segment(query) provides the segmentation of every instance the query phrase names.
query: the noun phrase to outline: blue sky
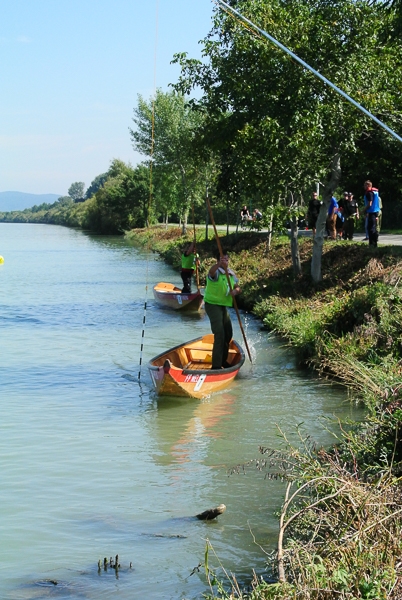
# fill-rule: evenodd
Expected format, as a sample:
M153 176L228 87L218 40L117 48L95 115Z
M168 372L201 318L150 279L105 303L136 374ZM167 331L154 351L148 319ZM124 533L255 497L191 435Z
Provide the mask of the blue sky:
M168 84L177 80L179 72L178 66L169 64L175 52L188 52L189 56L199 59L201 48L198 43L210 30L214 3L210 0L12 0L2 3L0 25L0 191L18 191L38 194L51 193L66 195L71 182L84 181L87 188L95 176L107 170L113 157L135 164L142 158L132 149L128 128L132 126L132 117L138 94L151 98L155 86L167 90Z

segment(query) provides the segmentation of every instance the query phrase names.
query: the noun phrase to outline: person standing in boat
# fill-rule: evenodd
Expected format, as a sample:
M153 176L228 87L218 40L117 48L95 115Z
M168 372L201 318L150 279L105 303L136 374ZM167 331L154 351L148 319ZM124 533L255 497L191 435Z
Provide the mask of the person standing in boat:
M227 362L229 346L231 340L233 336L233 329L231 319L227 308L233 307L233 297L242 292L235 274L228 266L229 262L229 256L224 252L221 256L218 252L217 261L209 270L206 281L206 287L204 296L205 310L209 318L212 332L214 335L214 340L212 356L212 369L228 368L230 366ZM228 277L230 280L231 286L229 286Z
M191 293L192 277L198 260L198 256L195 252L195 242L193 241L185 247L182 253L181 258L181 276L183 283L182 293Z

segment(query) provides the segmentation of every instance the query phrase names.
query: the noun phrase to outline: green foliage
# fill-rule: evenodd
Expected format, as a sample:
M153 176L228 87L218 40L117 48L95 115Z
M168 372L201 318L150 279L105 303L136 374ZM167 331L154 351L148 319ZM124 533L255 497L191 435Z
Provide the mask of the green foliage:
M94 202L88 206L87 222L90 228L102 233L120 233L134 227L144 227L149 216L148 211L150 196L149 171L143 164L134 168L117 159L111 163L106 182L98 190L94 196Z
M337 155L346 167L345 178L351 190L372 173L381 177L381 188L386 190L388 181L394 194L400 194L402 179L399 166L399 144L342 97L264 38L250 35L240 22L227 12L216 8L213 30L203 41L205 60L201 62L187 57L184 53L176 55L175 61L181 65L182 73L175 89L185 93L201 88L203 95L192 103L206 115L201 134L204 143L221 155L220 186L227 193L258 195L264 210L272 203L303 203L303 197L315 181L331 182L330 176L335 173L333 159ZM363 1L343 0L313 2L268 0L241 0L235 3L236 9L283 44L374 114L379 115L398 131L400 127L402 110L399 83L402 71L401 40L384 36L384 13L381 6ZM337 185L338 173L332 182L333 190ZM389 201L396 202L397 197L388 197Z
M120 234L133 227L144 227L152 217L149 213L150 194L149 169L142 164L134 168L117 159L112 161L104 183L90 199L85 201L76 203L69 197L63 197L53 204L45 204L20 212L11 213L7 220L13 222L31 222L55 224L81 228L107 234ZM97 184L105 177L100 175Z
M58 198L58 201L57 201L60 206L69 207L73 204L73 199L69 196L66 196ZM31 210L34 212L35 212L35 208L34 206ZM49 208L53 205L47 205L47 208ZM44 209L46 207L42 205ZM56 206L55 204L52 206Z
M153 197L155 214L169 215L175 212L186 222L191 204L204 202L206 188L214 178L214 162L210 156L197 154L194 142L196 133L203 119L202 114L193 110L190 104L182 94L171 92L167 93L157 90L155 98L148 101L139 96L133 119L135 126L130 132L134 148L149 159L152 164L154 173L154 193Z
M0 214L0 218L6 222L33 223L42 223L55 224L73 227L84 228L89 228L85 222L85 218L87 207L86 203L74 203L70 197L62 197L56 202L52 204L45 203L39 206L35 206L30 209L26 209L23 211L15 211L8 213Z
M92 181L85 194L85 198L88 199L92 197L104 184L107 180L109 175L107 174L109 173L103 173L97 176L96 176L94 180Z
M84 195L85 183L81 182L75 182L73 183L72 183L68 190L69 197L76 201L83 199Z

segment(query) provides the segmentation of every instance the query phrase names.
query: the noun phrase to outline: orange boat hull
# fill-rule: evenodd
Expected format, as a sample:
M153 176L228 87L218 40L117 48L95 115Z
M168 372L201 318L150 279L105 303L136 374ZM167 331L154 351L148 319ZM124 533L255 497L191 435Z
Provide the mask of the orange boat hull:
M200 399L229 386L237 375L245 359L243 349L233 340L231 341L228 360L230 367L218 370L211 370L213 335L209 334L176 347L156 357L149 362L148 366L154 387L158 395L180 396Z
M182 293L180 289L172 284L163 282L160 282L154 286L153 291L155 300L162 305L171 308L175 310L179 310L183 309L188 310L199 310L203 301L203 297L199 290L191 293Z

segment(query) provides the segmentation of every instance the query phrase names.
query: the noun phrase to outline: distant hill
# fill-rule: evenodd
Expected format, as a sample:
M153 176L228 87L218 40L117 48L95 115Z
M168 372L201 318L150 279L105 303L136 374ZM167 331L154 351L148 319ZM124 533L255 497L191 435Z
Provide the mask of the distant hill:
M14 191L6 191L4 192L0 192L0 212L18 211L33 207L35 205L39 205L43 203L53 204L63 194L33 194Z

